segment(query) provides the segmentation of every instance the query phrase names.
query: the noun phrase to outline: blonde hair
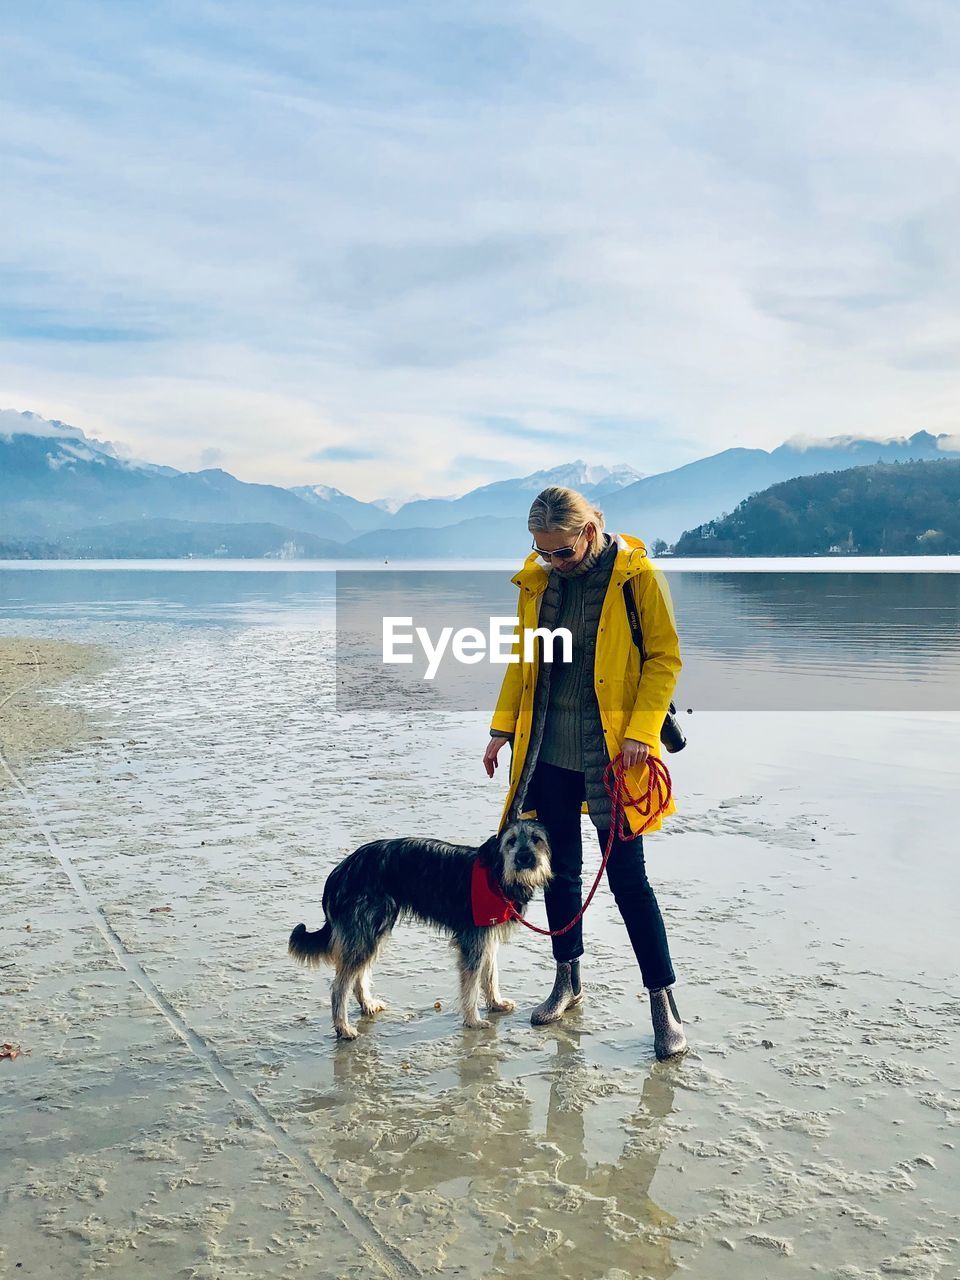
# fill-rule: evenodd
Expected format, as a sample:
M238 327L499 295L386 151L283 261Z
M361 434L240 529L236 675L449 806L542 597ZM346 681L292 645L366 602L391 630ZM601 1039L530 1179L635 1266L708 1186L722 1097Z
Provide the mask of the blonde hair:
M597 552L603 547L604 513L578 491L560 486L550 486L539 493L531 505L528 518L528 530L532 533L562 532L576 534L588 523L592 522L595 526L595 533L590 545L590 552Z

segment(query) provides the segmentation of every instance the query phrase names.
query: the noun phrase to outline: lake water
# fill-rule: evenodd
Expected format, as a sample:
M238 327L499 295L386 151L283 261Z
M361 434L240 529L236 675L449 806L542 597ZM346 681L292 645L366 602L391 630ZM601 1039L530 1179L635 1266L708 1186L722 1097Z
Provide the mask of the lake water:
M661 561L675 609L684 662L677 698L682 713L740 710L885 710L942 711L960 708L960 563L950 558L910 561ZM382 665L382 614L409 615L434 638L444 625L486 627L491 615L508 616L515 610L514 564L472 562L338 565L323 562L266 566L261 562L96 563L33 565L17 562L0 565L0 617L7 631L16 625L96 640L116 637L118 627L148 637L152 628L168 637L170 628L214 628L231 631L264 626L309 634L338 627L337 644L341 705L374 686L379 705L422 695L438 710L480 710L494 701L504 667L488 663L466 667L448 660L433 683L424 682L425 660L387 670ZM326 689L330 672L316 676Z

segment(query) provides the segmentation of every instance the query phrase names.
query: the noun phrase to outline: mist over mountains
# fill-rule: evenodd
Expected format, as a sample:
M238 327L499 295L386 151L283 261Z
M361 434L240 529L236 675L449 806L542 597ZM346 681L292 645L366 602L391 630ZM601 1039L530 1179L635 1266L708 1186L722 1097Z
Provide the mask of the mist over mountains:
M412 498L391 511L389 498L366 503L324 483L289 488L245 482L216 467L190 473L128 457L120 446L88 437L81 429L29 413L1 410L0 425L0 554L26 555L171 556L196 555L353 558L518 557L530 546L525 520L533 495L547 484L578 488L603 510L608 528L634 533L648 542L675 542L683 532L730 512L749 496L787 479L878 463L960 458L959 438L919 431L908 437L879 440L848 437L791 439L773 450L734 447L667 472L643 475L643 458L609 468L579 460L479 487L455 498Z

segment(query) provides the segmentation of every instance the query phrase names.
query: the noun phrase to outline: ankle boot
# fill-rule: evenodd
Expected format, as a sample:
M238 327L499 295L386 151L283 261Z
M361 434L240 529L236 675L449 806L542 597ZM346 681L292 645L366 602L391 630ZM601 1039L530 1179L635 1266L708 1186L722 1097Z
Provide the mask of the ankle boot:
M688 1048L682 1022L674 999L672 986L649 991L654 1034L654 1046L657 1060L662 1061L684 1054Z
M552 991L545 1001L536 1007L531 1014L531 1024L536 1025L545 1025L559 1020L566 1010L581 1003L583 998L579 972L579 959L568 962L557 963L555 983Z

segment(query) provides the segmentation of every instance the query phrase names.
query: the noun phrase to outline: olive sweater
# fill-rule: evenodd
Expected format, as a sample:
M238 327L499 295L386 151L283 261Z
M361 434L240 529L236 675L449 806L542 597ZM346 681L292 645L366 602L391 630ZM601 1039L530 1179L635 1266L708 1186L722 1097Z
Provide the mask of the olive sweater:
M616 553L614 541L610 538L605 547L582 572L570 575L554 574L560 589L560 601L552 627L569 629L572 637L572 662L557 661L561 655L556 653L549 685L548 701L538 759L553 765L582 772L585 768L585 747L592 756L597 746L596 738L602 744L602 728L594 690L594 659L599 616Z

